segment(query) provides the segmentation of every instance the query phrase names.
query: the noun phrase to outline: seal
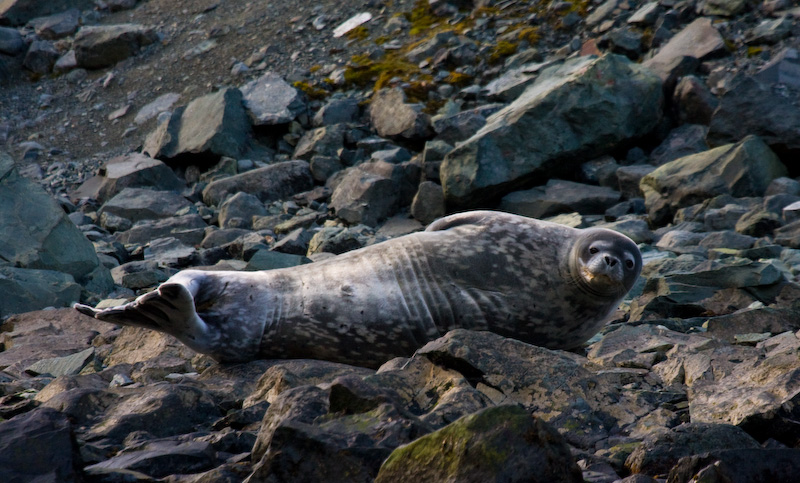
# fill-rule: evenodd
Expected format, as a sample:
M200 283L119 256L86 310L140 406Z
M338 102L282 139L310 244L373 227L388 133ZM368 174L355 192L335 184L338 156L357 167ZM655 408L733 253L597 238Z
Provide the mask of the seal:
M600 228L578 229L503 212L473 211L444 217L431 224L426 230L382 242L317 263L267 271L249 272L183 270L152 291L124 305L101 310L76 303L76 310L108 322L151 329L171 334L189 347L220 362L239 362L262 358L314 358L375 368L395 356L409 356L419 347L453 329L484 330L549 348L566 349L577 347L597 332L638 278L643 263L637 244L618 232Z

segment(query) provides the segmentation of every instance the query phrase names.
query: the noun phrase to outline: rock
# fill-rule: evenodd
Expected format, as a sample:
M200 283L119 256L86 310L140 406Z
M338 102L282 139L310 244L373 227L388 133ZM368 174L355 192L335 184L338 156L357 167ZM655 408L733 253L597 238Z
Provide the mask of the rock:
M325 253L340 254L349 251L361 248L364 244L362 238L358 233L342 227L325 227L313 235L309 243L308 256L321 253Z
M380 221L392 215L399 205L399 199L400 195L398 187L391 178L377 173L366 171L361 165L348 170L333 192L330 205L335 211L338 217L352 224L363 224L374 227Z
M800 459L796 450L785 448L770 449L754 448L741 449L719 450L699 455L682 458L669 473L668 483L676 483L690 480L695 478L707 481L738 483L766 483L770 481L791 481L800 469Z
M738 143L720 147L673 161L662 166L643 178L640 185L650 217L658 225L662 225L672 220L676 210L693 204L704 199L723 194L729 194L733 196L762 196L772 179L786 175L786 168L764 142L759 137L749 136Z
M717 29L713 26L710 18L700 17L682 29L679 33L672 37L666 45L662 46L655 56L645 61L643 65L657 73L662 80L666 81L675 74L674 69L682 57L690 57L702 61L726 52L724 40Z
M23 66L29 70L37 74L47 74L51 72L60 55L51 42L42 40L33 42L28 49L23 62Z
M326 156L316 155L311 157L310 162L310 169L314 180L319 182L324 183L336 173L340 171L345 167L339 159L338 156Z
M292 267L312 262L304 256L295 254L281 253L276 251L264 250L258 250L251 256L245 269L246 271L267 270Z
M630 16L626 23L643 26L654 25L661 11L658 1L653 1L644 4Z
M81 286L75 283L75 279L69 274L48 270L18 268L5 266L0 266L0 287L4 295L0 301L0 317L42 309L48 307L64 307L80 300Z
M183 244L180 240L172 237L151 240L148 247L144 251L144 257L145 261L155 261L159 267L186 267L195 261L197 257L197 252L194 247Z
M219 224L221 228L250 228L252 225L252 219L256 216L265 216L267 213L263 203L254 195L243 192L238 192L233 196L225 200L219 207Z
M173 440L162 440L146 443L133 449L126 449L110 459L87 467L83 470L89 475L102 475L106 473L100 470L119 469L137 471L155 478L159 478L174 474L189 474L196 473L213 468L218 462L213 448L208 442L192 441L183 443Z
M25 369L26 372L33 375L49 375L52 377L57 377L67 375L77 375L94 357L95 353L95 349L91 347L71 355L62 357L45 359L36 362Z
M267 72L260 77L244 85L241 89L244 105L254 125L276 125L289 123L306 110L306 106L299 91L285 82L280 75L272 72Z
M338 157L340 151L344 146L344 140L347 127L343 124L335 124L314 129L305 133L298 142L293 155L293 159L302 159L307 160L316 155Z
M774 44L791 35L792 27L792 21L786 17L774 19L770 19L762 20L755 28L751 30L745 41L749 44Z
M576 212L594 214L603 213L620 200L620 194L613 189L560 180L550 180L544 188L539 187L524 191L519 191L508 194L501 201L499 209L505 211L535 218L544 218L558 214Z
M673 95L674 100L678 114L678 118L682 123L691 124L700 124L706 126L710 124L714 111L718 107L719 102L701 80L691 74L687 76L683 76L676 86Z
M748 448L760 448L758 442L741 429L727 424L715 424L695 422L681 425L664 432L657 433L646 438L631 454L626 461L626 466L632 473L643 473L651 475L667 474L670 470L681 458L718 450Z
M250 125L242 103L242 95L238 89L224 88L216 92L194 99L183 109L176 109L166 122L161 123L147 138L142 152L156 158L172 158L191 155L201 158L224 156L238 158L246 146Z
M770 87L762 84L749 76L735 82L733 87L722 96L719 107L714 113L712 117L707 138L708 143L713 146L737 141L750 134L761 136L766 144L773 148L779 156L790 156L794 153L800 153L800 130L800 115L791 102L787 102L783 96L774 93Z
M430 181L439 182L440 177L439 172L441 164L445 157L453 148L453 146L441 140L426 141L422 154L422 161L425 179Z
M11 481L65 482L80 481L80 477L76 469L80 467L81 459L68 416L49 408L39 408L0 423L0 466L3 470L4 479Z
M600 58L582 57L546 69L532 86L509 106L491 116L480 131L448 154L441 168L441 177L448 205L459 206L474 206L499 196L540 176L552 177L554 173L567 171L584 160L599 157L623 140L641 136L653 129L660 118L661 88L659 80L648 71L618 56L608 55ZM569 120L580 111L581 130L574 129ZM585 92L585 100L592 99L591 107L582 105L580 92ZM598 89L603 93L602 102L596 102Z
M380 468L376 482L424 481L487 481L497 479L510 482L525 481L547 481L582 482L583 478L580 470L572 459L569 447L560 435L549 425L519 406L500 406L486 409L453 422L448 426L393 451Z
M153 287L159 283L166 281L170 275L160 268L157 262L152 260L146 261L134 261L126 263L112 269L111 274L116 284L134 290Z
M782 226L783 223L779 215L759 209L748 212L744 215L736 222L735 229L739 233L753 237L758 237L771 236L774 230Z
M198 214L190 214L181 216L165 218L160 220L138 222L135 226L126 231L115 233L115 240L124 244L144 244L154 239L166 237L174 237L191 246L199 244L205 236L205 230L208 226Z
M1 3L0 7L0 23L16 26L25 24L31 19L65 11L71 8L76 8L80 10L90 9L95 6L93 0L55 0L42 3L36 0L12 0Z
M84 182L71 196L75 199L94 199L102 203L112 198L126 188L149 188L160 191L170 191L179 192L185 189L185 185L174 173L169 167L162 162L138 153L133 153L113 158L100 170L97 175Z
M393 164L398 164L411 159L411 153L404 148L400 147L390 149L377 151L372 153L370 161L381 161Z
M787 48L775 54L769 62L762 67L754 77L759 82L767 85L784 84L796 88L800 87L800 53L795 49L791 48Z
M308 251L309 243L314 234L309 230L304 228L296 228L288 233L276 243L273 245L272 250L283 253L299 255L305 255Z
M7 154L0 152L0 258L21 268L52 270L69 274L80 284L91 284L93 279L98 283L91 289L99 291L111 289L103 280L109 273L101 266L92 244L68 218L61 207L43 189L19 175L12 160Z
M746 7L746 0L704 0L701 7L701 12L706 15L733 16L740 12Z
M622 166L617 169L615 173L619 184L619 190L623 198L631 199L634 198L639 198L643 196L640 186L641 180L656 169L653 165L633 165L631 166Z
M144 47L158 41L158 35L154 28L131 24L120 24L116 25L90 26L81 27L74 39L73 46L78 66L89 69L97 69L112 66L118 62L136 54Z
M134 118L134 122L137 126L143 124L149 120L158 116L160 113L168 111L173 105L180 98L180 94L176 93L166 93L159 96L151 102L145 105L139 110Z
M419 188L411 204L411 215L422 223L427 225L436 219L445 215L446 211L444 195L442 188L440 185L431 181L425 181L419 184Z
M158 191L140 188L125 188L104 204L99 212L101 216L107 214L118 216L134 222L145 220L154 220L168 218L183 210L195 210L195 206L182 196L171 191Z
M41 38L47 40L54 40L69 36L76 32L79 26L80 12L78 9L71 9L66 11L45 17L38 18L31 22L37 35Z
M319 127L343 123L352 123L358 120L360 113L359 101L356 98L346 98L332 99L320 109L314 116L312 122L313 126Z
M210 206L217 206L231 195L241 191L255 196L264 203L288 198L297 193L311 189L314 185L309 165L306 161L298 160L277 163L209 183L203 191L203 201Z
M417 104L407 104L405 92L401 89L395 88L393 89L384 89L373 95L369 113L372 124L381 137L396 138L411 141L421 141L431 136L430 116L421 112L422 106Z
M25 49L26 45L21 35L17 29L6 27L0 27L0 53L11 55L13 56L22 53Z

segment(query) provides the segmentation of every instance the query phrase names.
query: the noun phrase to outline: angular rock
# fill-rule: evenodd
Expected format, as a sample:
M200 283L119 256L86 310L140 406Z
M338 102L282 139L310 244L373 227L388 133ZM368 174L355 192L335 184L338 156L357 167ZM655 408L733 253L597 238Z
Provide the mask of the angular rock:
M308 256L321 253L341 254L353 250L361 248L364 244L364 241L360 235L352 230L341 227L325 227L313 235L309 243Z
M267 213L263 203L255 196L244 192L238 192L233 196L225 200L219 207L219 224L221 228L251 228L253 217L258 216L265 216Z
M416 104L407 104L404 90L397 88L392 89L384 89L373 95L369 112L371 121L376 130L381 137L396 138L412 141L420 141L429 137L432 133L429 116L421 111L423 106Z
M176 101L180 98L180 94L176 93L167 93L159 96L151 102L145 105L139 110L134 118L134 123L140 125L157 116L161 113L169 110Z
M11 55L13 56L24 52L26 45L21 35L17 29L6 27L0 27L0 53Z
M197 256L197 252L194 247L186 245L177 239L172 237L167 238L159 238L151 241L148 246L144 251L144 257L145 261L155 261L161 267L185 267L196 261Z
M124 450L108 460L88 466L84 470L89 475L101 475L105 473L101 470L118 469L136 471L157 478L165 477L174 474L188 474L197 473L214 467L217 463L216 452L210 444L206 442L194 441L182 443L172 440L161 440L147 443L139 447Z
M175 158L179 156L196 156L202 162L204 158L225 156L237 159L246 147L250 124L242 104L242 95L238 89L224 88L216 92L195 99L184 109L176 109L168 120L160 124L146 139L143 152L155 158Z
M244 85L241 89L244 105L254 125L275 125L289 123L306 110L306 106L301 94L298 90L291 86L278 74L271 72L267 72L260 77Z
M19 175L10 156L0 151L0 259L22 268L53 270L70 274L80 283L86 283L94 277L93 273L98 269L108 271L101 267L93 246L78 228L71 222L57 202L39 186ZM102 274L96 274L102 278Z
M774 44L791 35L793 22L788 17L782 17L777 19L770 19L762 20L755 28L751 30L745 41L749 44Z
M425 181L419 184L419 188L411 204L411 212L412 216L424 224L428 224L436 219L445 215L446 211L444 195L442 188L440 185L431 181Z
M571 456L569 447L561 436L549 425L519 406L499 406L486 409L458 420L446 427L395 450L382 465L375 482L428 481L467 481L472 482L496 480L509 482L540 481L583 482L583 476Z
M655 149L650 153L650 163L657 166L662 165L688 155L699 153L708 150L708 146L705 141L707 130L706 126L694 124L685 124L672 130L664 141Z
M169 274L160 268L157 262L152 260L146 261L134 261L126 263L112 269L111 274L116 284L133 290L137 290L154 286L169 279Z
M765 483L781 481L792 481L800 470L800 456L795 449L781 448L773 449L752 448L748 449L719 450L681 459L669 473L668 483L677 483L692 480L737 483Z
M5 481L69 482L80 481L78 470L81 460L70 422L66 415L49 408L40 408L0 423L0 466L3 470L3 477Z
M712 146L738 141L747 135L758 135L780 156L790 158L800 152L800 114L792 102L788 102L782 95L774 93L770 86L764 85L749 76L734 82L734 86L722 96L719 107L712 116L707 139L708 143Z
M134 222L145 220L157 220L172 217L178 212L184 210L195 210L194 206L184 197L171 191L158 191L140 188L125 188L103 205L99 212L101 216L106 213L124 218Z
M51 0L46 2L42 2L38 0L9 0L0 4L0 23L16 26L25 24L32 19L49 15L67 10L71 8L75 8L82 10L94 8L95 4L92 0Z
M577 212L598 214L603 213L620 200L620 194L613 189L560 180L550 180L544 188L539 187L524 191L514 192L504 196L498 209L535 218L543 218L563 213Z
M146 188L162 191L172 191L179 192L185 189L185 185L166 164L160 161L139 153L132 153L113 158L99 171L97 175L84 182L71 196L75 199L90 198L102 203L110 199L127 187Z
M334 157L338 158L340 150L344 148L344 141L347 128L345 124L335 124L314 129L305 133L298 142L293 155L293 159L303 159L308 160L317 155Z
M0 266L0 290L4 294L0 299L0 317L42 309L48 307L64 307L80 300L81 288L69 274L49 270L29 269Z
M391 178L372 172L367 171L360 166L349 169L333 192L330 205L335 211L338 217L352 224L363 224L374 227L380 221L392 215L399 205L400 194L398 187Z
M704 0L702 3L701 10L703 14L708 15L731 16L735 15L743 10L746 5L746 0Z
M131 24L117 24L119 25L85 26L80 29L76 35L73 43L76 59L79 66L88 69L97 69L112 66L118 62L136 54L144 47L158 41L158 35L154 28Z
M313 117L312 124L316 127L324 126L342 123L352 123L358 120L360 113L360 109L358 100L354 98L340 98L331 100L321 108Z
M749 196L761 196L773 179L787 174L786 168L764 142L759 137L749 136L738 143L720 147L673 161L662 166L643 178L640 185L650 217L655 224L662 225L670 221L678 209L721 194L729 194L736 197Z
M607 55L601 58L581 57L549 68L513 103L490 117L482 130L447 154L440 172L447 202L456 206L474 206L502 195L541 176L551 177L558 172L566 172L585 160L601 156L623 141L645 135L654 128L661 116L661 83L651 72L616 55ZM572 122L579 117L580 123Z
M22 65L29 70L37 74L46 74L52 71L54 66L60 55L51 42L42 40L40 41L35 41L30 45Z
M488 104L473 109L460 112L456 114L435 119L433 122L433 128L436 132L438 141L442 141L450 145L449 151L455 143L463 141L469 138L479 131L486 123L487 118L502 108L504 104Z
M675 61L682 57L687 56L702 61L725 52L725 44L723 38L717 29L713 26L710 18L700 17L682 29L679 33L672 37L666 45L662 46L655 56L645 61L643 65L655 71L665 82L672 73L669 69L675 65Z
M41 38L47 40L54 40L69 36L74 33L79 28L80 12L78 9L71 9L66 11L45 17L35 19L32 23L37 35Z
M261 249L256 251L250 258L245 269L246 271L267 270L292 267L312 262L304 256L297 254L282 253L280 252Z
M39 361L27 367L25 371L30 374L37 375L49 375L53 377L57 377L65 375L77 375L93 358L95 354L95 349L92 347L73 354L63 357L44 359Z
M673 95L674 100L678 114L678 118L682 123L693 124L709 125L711 121L714 111L719 105L718 99L712 95L710 91L700 79L692 75L683 76L676 86Z
M784 84L796 88L800 87L800 52L792 48L787 48L775 54L769 62L761 68L754 77L759 82L767 85Z
M115 233L115 240L124 244L144 244L154 239L166 237L174 237L191 246L199 244L205 236L205 230L208 226L199 215L194 214L167 218L155 221L143 221L126 231Z
M297 193L309 190L313 187L313 180L308 162L300 160L291 160L270 165L209 183L203 191L203 201L210 206L217 206L231 195L238 192L242 192L254 195L264 203L287 198Z

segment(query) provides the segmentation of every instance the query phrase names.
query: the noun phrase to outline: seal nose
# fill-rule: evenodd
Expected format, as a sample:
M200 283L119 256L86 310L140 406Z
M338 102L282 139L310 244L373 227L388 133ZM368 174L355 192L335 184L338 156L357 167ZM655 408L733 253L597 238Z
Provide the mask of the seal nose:
M613 267L618 263L618 259L615 257L607 255L604 255L604 260L607 266L612 267Z

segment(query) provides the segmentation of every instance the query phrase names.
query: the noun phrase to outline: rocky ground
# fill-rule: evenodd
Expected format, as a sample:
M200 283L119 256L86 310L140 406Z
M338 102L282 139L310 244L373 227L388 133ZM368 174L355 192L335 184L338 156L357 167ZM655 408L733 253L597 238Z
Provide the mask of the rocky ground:
M2 481L488 481L792 481L800 471L798 395L800 391L800 170L795 163L800 150L800 7L787 0L426 1L308 2L17 0L0 5L0 363L0 473ZM110 307L148 291L182 268L260 270L309 263L418 230L445 213L472 208L498 209L579 227L606 226L639 242L646 264L641 278L606 328L576 352L553 351L486 333L453 330L406 358L393 359L376 370L312 360L268 360L221 366L161 334L105 324L66 308L75 300Z

